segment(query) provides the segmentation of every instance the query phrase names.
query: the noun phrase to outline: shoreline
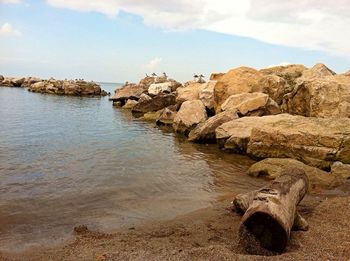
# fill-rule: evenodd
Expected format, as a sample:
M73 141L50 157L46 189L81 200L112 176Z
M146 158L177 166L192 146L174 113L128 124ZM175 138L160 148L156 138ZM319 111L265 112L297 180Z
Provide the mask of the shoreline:
M113 260L238 260L302 260L306 259L311 260L347 260L350 255L350 236L349 231L350 225L347 221L350 217L350 196L341 197L337 196L329 198L325 197L307 196L298 208L301 214L307 218L311 229L306 232L293 231L287 250L281 255L265 252L255 255L249 254L239 246L238 232L241 216L233 211L228 200L232 196L228 196L210 207L197 210L177 217L173 219L159 222L148 222L124 228L119 229L112 233L103 233L96 231L91 231L82 227L75 232L75 238L60 246L48 248L42 247L33 248L21 253L0 253L0 260Z

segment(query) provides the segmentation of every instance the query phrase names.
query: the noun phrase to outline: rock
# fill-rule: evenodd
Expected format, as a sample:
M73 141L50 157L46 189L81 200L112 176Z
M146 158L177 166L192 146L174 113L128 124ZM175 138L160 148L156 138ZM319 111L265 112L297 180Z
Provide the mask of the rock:
M150 99L146 98L145 99L140 101L136 104L132 110L133 112L138 113L145 113L153 111L157 111L165 108L176 103L176 99L174 94L163 94L161 93L156 96Z
M129 99L138 100L140 97L145 91L146 90L144 86L142 85L131 84L127 84L120 88L115 90L115 95L110 99L113 101L120 101L124 103Z
M350 70L346 72L342 75L346 76L349 76L350 78Z
M275 75L267 75L263 77L260 79L259 84L262 88L262 92L268 94L278 105L282 105L284 95L292 91L293 87L289 85L285 79L279 76Z
M163 83L151 84L149 88L148 89L148 93L151 95L156 95L160 93L165 92L170 93L172 89L171 88L172 83L170 82L165 82Z
M206 84L196 83L191 83L185 87L181 87L176 90L176 100L178 104L180 104L186 101L197 100L199 99L199 94L202 89L206 86Z
M133 108L138 102L139 101L129 99L128 101L127 99L127 101L123 107L123 109L133 109Z
M331 120L327 119L296 116L285 114L257 117L245 117L225 123L216 129L216 137L220 146L238 153L247 153L255 158L293 158L301 161L308 165L314 166L323 169L329 169L333 161L340 161L349 165L350 161L350 119L335 118Z
M162 112L162 113L159 117L157 121L157 125L169 125L173 124L174 120L175 117L177 113L176 110L172 110L169 108L165 108Z
M210 118L206 121L203 123L197 125L189 134L189 140L198 142L199 141L212 141L216 139L215 131L217 127L218 127L227 122L238 118L237 112L228 110L220 113Z
M26 77L24 83L23 81L22 87L31 87L29 86L35 83L43 81L43 80L37 77Z
M293 86L295 83L296 79L302 76L302 75L307 69L304 65L294 64L290 65L284 66L278 66L264 69L260 70L261 73L265 75L276 75L283 78L288 84Z
M153 112L155 111L153 111L145 113L140 119L147 121L152 121L156 122L159 118L161 115L163 111L164 110L160 110L158 111Z
M180 109L176 115L174 119L173 127L176 132L183 133L186 135L194 128L200 123L205 122L207 119L207 115L205 107L203 103L199 100L194 100L190 101L186 101L181 105Z
M334 175L340 176L344 178L345 179L349 179L350 177L350 165L348 164L344 164L341 162L338 161L334 163L333 164L331 167L331 173Z
M291 114L301 115L309 117L350 117L350 77L342 75L335 75L333 76L328 76L317 78L305 79L295 87L292 93L285 96L284 101L287 111Z
M199 89L199 98L208 109L213 109L214 107L214 88L216 84L216 81L212 81L212 80L206 83L201 87Z
M222 111L233 110L237 111L238 115L245 116L260 110L259 115L263 115L276 114L280 113L278 105L272 100L271 100L267 94L256 92L252 93L244 93L235 95L231 95L221 106Z
M261 85L260 87L259 82L263 76L260 72L254 69L246 67L241 67L231 70L220 78L217 82L214 88L214 101L215 105L214 106L217 113L221 111L221 106L226 100L229 96L237 94L256 92L261 92L262 90Z
M70 81L66 80L64 81L51 79L47 81L41 81L30 85L29 91L43 93L53 94L60 95L83 96L104 96L108 94L104 91L102 91L99 85L93 82L77 81L70 80Z
M15 87L21 87L22 83L23 84L25 80L25 78L21 77L19 78L13 78L11 81L12 85Z
M309 180L309 190L314 192L320 189L331 189L336 187L342 184L344 180L341 176L336 174L327 172L314 167L309 166L297 160L288 158L268 158L254 164L250 167L248 171L248 175L255 177L262 177L266 179L274 179L280 176L286 170L295 168L303 170L307 176Z
M147 90L150 86L151 85L155 83L155 78L150 76L146 76L145 78L141 79L138 85L144 89L146 89Z
M210 80L213 81L217 81L221 79L224 74L225 76L225 73L212 73L210 77Z
M322 63L318 63L311 68L307 70L304 71L302 75L302 78L309 79L315 79L323 77L336 75L336 73L323 64Z
M31 85L29 89L29 90L33 92L37 92L41 93L45 92L46 88L47 87L54 87L53 86L51 83L50 86L49 85L49 83L47 82L41 81L43 82L38 82Z

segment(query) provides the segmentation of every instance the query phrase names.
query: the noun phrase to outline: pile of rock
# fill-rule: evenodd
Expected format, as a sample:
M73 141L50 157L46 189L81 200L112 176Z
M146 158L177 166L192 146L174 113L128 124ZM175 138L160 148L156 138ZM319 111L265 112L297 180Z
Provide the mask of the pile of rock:
M25 77L20 78L10 77L4 77L0 75L0 86L11 87L15 87L28 88L29 91L33 92L53 94L62 95L87 96L104 96L108 94L101 89L99 85L93 82L88 82L81 80L57 80L52 78L48 80L44 80L36 77Z
M170 124L176 132L186 135L191 142L216 142L225 150L248 155L255 159L274 159L261 163L262 170L255 166L254 176L274 177L283 171L270 171L276 164L286 166L293 164L310 172L311 186L329 188L339 184L350 175L346 173L350 168L350 78L348 73L338 75L323 64L317 64L311 68L300 65L281 66L259 70L242 66L225 73L214 73L206 83L188 82L183 86L174 80L155 83L153 77L145 78L138 84L128 84L117 90L113 99L114 103L132 111L147 120L153 120L160 124Z
M32 84L29 86L28 90L32 92L43 93L54 94L59 95L82 96L104 96L108 94L101 89L99 85L93 82L88 82L81 80L66 80L62 81L62 80L49 79Z

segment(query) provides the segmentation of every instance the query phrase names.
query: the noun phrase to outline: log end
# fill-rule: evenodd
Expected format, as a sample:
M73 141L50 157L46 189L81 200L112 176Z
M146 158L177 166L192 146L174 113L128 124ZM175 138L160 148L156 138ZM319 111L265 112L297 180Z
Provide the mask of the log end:
M242 229L243 233L251 233L260 243L262 247L271 251L282 253L287 245L290 236L286 232L283 226L275 219L269 215L263 212L256 212L243 221L242 225L246 229ZM246 236L245 234L241 236Z

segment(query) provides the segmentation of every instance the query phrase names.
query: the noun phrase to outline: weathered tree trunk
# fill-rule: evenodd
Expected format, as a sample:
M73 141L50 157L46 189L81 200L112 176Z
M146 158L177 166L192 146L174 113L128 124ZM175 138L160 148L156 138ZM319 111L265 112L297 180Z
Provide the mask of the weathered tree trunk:
M269 250L278 252L282 252L286 247L290 237L290 232L293 226L299 228L307 229L307 223L296 211L296 207L306 194L308 186L308 180L304 171L297 169L293 169L285 172L279 177L274 180L270 185L259 190L237 196L234 202L235 206L240 210L245 213L242 219L242 223L240 231L247 231L252 234L260 242L261 246Z

